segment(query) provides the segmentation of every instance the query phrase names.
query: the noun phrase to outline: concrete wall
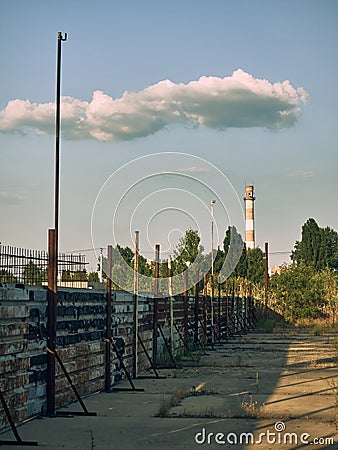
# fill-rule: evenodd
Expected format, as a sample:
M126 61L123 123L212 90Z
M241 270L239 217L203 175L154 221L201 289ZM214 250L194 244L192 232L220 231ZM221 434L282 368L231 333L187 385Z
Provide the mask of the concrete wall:
M0 289L0 387L16 423L46 410L46 360L47 290L43 288L28 287L17 288L3 285ZM88 290L67 289L58 291L57 324L57 345L58 353L80 394L88 394L102 389L104 385L105 351L105 328L106 296L104 292L95 292ZM118 348L124 349L124 355L128 360L131 353L132 323L132 295L120 291L113 293L113 335L117 340ZM58 364L56 362L56 404L60 406L74 400L74 395ZM115 383L122 378L122 371L112 352L112 378ZM146 299L140 301L139 320L150 311L150 301ZM7 421L0 406L0 429L7 425ZM140 369L144 368L147 363L141 354L139 360Z
M46 386L47 288L41 287L0 285L0 387L16 423L46 411ZM105 352L106 292L100 291L61 288L58 292L57 323L57 351L80 394L89 394L104 388ZM132 366L133 308L133 295L122 291L114 291L112 295L112 334L129 370ZM150 355L152 354L153 298L139 297L139 332ZM56 405L62 406L76 399L60 367L56 361ZM169 325L169 299L160 299L159 304L159 313L158 318L166 337L170 336ZM113 383L119 382L124 376L119 363L112 351L112 361L111 370ZM175 321L182 330L183 314L183 297L175 299ZM138 351L138 370L141 371L149 367L149 363L140 345ZM158 349L159 363L165 353L163 339L158 336ZM0 405L0 430L9 425ZM193 297L189 301L188 316L191 328L193 320ZM176 329L174 335L176 348L183 347ZM203 301L200 305L200 319L203 320ZM223 309L226 316L232 313ZM228 326L233 327L234 319Z

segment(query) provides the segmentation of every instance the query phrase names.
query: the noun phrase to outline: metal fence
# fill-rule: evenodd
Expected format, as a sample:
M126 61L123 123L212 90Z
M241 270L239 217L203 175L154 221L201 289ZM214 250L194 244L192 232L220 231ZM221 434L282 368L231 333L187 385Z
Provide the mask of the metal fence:
M48 272L48 252L35 250L24 249L0 244L0 283L20 283L30 285L46 285ZM58 285L74 287L84 287L87 281L87 277L85 255L79 254L71 254L59 253L58 258Z

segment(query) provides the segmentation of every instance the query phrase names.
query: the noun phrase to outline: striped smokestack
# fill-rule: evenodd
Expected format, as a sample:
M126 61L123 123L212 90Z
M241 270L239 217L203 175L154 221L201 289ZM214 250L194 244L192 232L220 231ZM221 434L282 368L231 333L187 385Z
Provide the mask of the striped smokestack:
M254 219L254 203L255 199L254 194L254 188L251 184L245 187L245 199L244 197L245 205L246 232L245 239L246 247L251 249L255 248L255 242Z

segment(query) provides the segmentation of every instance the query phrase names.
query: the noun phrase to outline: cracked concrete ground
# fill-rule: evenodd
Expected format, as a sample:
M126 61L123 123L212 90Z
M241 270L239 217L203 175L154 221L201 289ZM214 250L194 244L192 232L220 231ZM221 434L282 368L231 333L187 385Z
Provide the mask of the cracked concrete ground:
M317 449L338 449L337 418L338 371L333 346L334 336L311 336L303 332L281 330L270 334L253 333L237 338L202 355L198 361L193 362L187 357L181 362L182 368L161 370L161 375L166 375L166 379L135 379L136 388L143 388L145 392L122 392L100 393L86 398L85 403L89 411L97 411L97 417L49 418L36 419L17 428L23 440L37 440L40 448L54 450L111 450L156 449L161 450L206 448L210 449L223 448L295 449L306 448L310 443ZM170 401L182 389L186 394L175 407ZM13 439L9 431L0 435L2 439ZM69 410L80 410L77 404L69 405ZM166 417L156 417L161 409ZM128 383L124 382L118 387L128 387ZM4 445L4 449L16 448Z

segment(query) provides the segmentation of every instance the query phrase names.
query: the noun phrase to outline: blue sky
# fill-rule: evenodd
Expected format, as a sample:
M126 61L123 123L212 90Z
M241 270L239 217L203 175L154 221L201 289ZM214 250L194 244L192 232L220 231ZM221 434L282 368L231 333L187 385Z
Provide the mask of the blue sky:
M114 226L112 218L119 198L115 195L122 179L110 176L120 169L126 186L138 180L141 172L147 177L170 168L204 181L211 188L218 169L226 175L228 181L215 187L218 198L215 209L219 245L230 220L243 233L243 225L232 202L229 185L233 187L239 199L243 197L245 184L254 184L256 195L256 242L262 249L268 241L271 252L290 251L300 235L302 224L311 216L321 225L338 229L336 202L338 155L337 149L338 3L333 0L253 1L235 0L191 1L61 1L57 2L2 0L0 6L1 43L0 140L1 155L0 176L0 205L1 211L0 240L3 244L42 249L47 246L47 229L53 227L53 189L54 165L53 104L55 100L56 40L58 31L68 32L68 41L62 45L62 94L69 99L64 101L62 116L60 224L60 249L64 251L86 249L92 247L91 224L95 200L107 179L110 191L103 210L94 214L94 221L107 223L107 231L95 232L94 247L107 246ZM171 204L159 195L150 198L151 209L141 199L140 192L150 193L151 186L139 184L140 189L134 197L137 214L131 220L129 208L124 208L119 218L121 245L131 245L132 228L149 229L140 234L141 251L148 257L153 243L158 242L169 251L165 236L171 235L173 247L187 222L179 215L175 226L174 208L171 216L158 214L148 227L150 217L165 206L184 209L179 191L172 192ZM200 228L205 248L209 246L208 192L202 193L193 181L184 186L187 195L185 217L190 217ZM189 200L189 192L204 199L203 209ZM271 264L278 263L289 257L285 255L271 255ZM141 157L150 164L141 167L134 160ZM227 216L221 208L221 201L229 202ZM163 159L147 159L149 155L163 153ZM192 155L185 160L174 152ZM153 190L161 189L157 178Z

